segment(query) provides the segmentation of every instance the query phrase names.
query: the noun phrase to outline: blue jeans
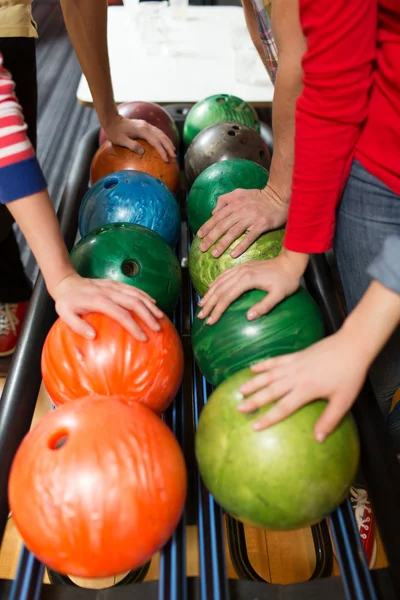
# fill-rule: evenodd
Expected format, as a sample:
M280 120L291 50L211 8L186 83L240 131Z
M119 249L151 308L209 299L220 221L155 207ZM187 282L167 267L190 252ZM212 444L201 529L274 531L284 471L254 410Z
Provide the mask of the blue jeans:
M355 160L344 191L338 214L335 243L334 248L339 271L343 286L348 313L353 310L365 292L371 280L366 269L379 252L387 236L400 233L400 198L378 179L367 172L361 164ZM394 393L400 386L400 328L398 328L371 367L369 377L377 399L387 424L390 435L397 452L400 453L400 403L389 416Z

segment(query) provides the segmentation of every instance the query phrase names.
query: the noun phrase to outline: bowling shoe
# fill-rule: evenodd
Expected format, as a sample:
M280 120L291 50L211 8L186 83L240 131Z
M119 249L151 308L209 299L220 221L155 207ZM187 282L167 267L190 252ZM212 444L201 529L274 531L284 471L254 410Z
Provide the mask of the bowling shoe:
M18 303L0 303L0 357L8 356L14 352L18 338L28 306L28 302L22 302Z
M375 564L377 552L377 546L375 532L375 523L371 505L368 499L368 495L366 490L361 488L352 487L350 491L350 499L356 522L360 535L361 541L369 567L372 568Z

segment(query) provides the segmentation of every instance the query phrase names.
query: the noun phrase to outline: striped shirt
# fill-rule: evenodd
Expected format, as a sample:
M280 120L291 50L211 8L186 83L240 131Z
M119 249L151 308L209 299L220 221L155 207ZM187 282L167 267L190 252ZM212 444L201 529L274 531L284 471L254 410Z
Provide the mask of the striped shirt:
M26 134L27 127L25 123L21 108L14 94L14 85L11 76L3 66L3 59L0 53L0 203L5 203L34 194L46 188L47 184L37 160L34 150Z
M251 0L256 17L259 33L263 48L267 61L267 69L272 83L275 84L276 76L278 65L278 55L277 48L271 27L271 20L270 16L271 6L271 0Z

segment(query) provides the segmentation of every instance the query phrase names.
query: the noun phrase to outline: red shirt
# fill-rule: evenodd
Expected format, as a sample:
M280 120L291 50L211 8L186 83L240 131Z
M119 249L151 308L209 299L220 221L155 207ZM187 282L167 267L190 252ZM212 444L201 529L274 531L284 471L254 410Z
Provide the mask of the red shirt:
M295 159L291 201L284 245L289 250L307 253L320 253L331 249L335 228L336 212L354 157L370 172L400 196L400 0L300 0L300 20L307 42L307 50L303 58L303 91L297 102L296 116Z

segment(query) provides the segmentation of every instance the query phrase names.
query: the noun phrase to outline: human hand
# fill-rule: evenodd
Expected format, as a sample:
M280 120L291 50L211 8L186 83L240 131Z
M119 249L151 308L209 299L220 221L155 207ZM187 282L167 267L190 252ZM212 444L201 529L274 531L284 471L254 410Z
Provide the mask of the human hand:
M160 331L160 325L157 320L163 317L163 312L157 308L155 301L146 293L132 286L111 280L91 279L82 278L77 273L72 273L63 279L55 286L53 294L56 310L61 319L75 332L89 339L95 339L96 333L93 329L81 316L95 312L104 314L118 322L135 338L140 341L147 341L147 336L131 316L129 311L135 313L152 331Z
M251 190L239 189L219 197L216 207L213 211L213 216L201 227L197 233L200 238L204 238L200 246L201 251L207 251L216 241L220 240L216 247L212 250L212 255L217 258L238 238L247 231L245 238L231 251L231 256L235 258L239 256L263 233L270 230L279 228L286 223L288 210L288 203L284 202L268 185L262 190L255 189Z
M340 330L339 332L299 352L273 358L254 365L251 370L258 375L241 386L240 391L244 396L250 396L238 408L241 412L248 413L273 402L279 401L253 424L254 429L260 431L283 420L303 406L317 399L328 399L328 405L314 427L314 437L319 442L323 442L339 423L351 407L358 395L366 378L370 362L364 358L362 350L357 343L357 339Z
M256 260L247 262L227 270L211 283L207 292L198 304L202 309L197 317L203 319L210 315L207 321L209 325L216 323L229 305L246 291L256 289L268 292L267 296L248 311L247 320L253 320L270 311L274 306L293 293L299 288L301 279L308 261L308 255L299 254L282 249L281 254L275 258L262 261Z
M169 158L176 158L176 153L173 143L165 133L156 127L151 125L145 121L136 119L127 119L118 114L113 117L109 123L104 129L107 137L113 144L125 147L139 154L143 154L143 147L134 139L141 139L145 140L155 148L164 162L169 162Z

